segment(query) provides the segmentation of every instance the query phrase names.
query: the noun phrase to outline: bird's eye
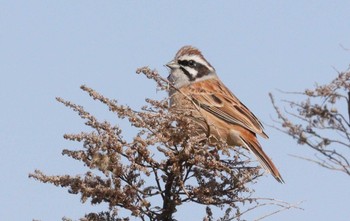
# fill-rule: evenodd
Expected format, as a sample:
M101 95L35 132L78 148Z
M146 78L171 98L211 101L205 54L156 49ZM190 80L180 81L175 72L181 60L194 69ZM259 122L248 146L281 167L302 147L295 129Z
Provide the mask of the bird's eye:
M192 68L195 67L196 67L197 63L193 60L179 60L178 63L183 66L187 66Z
M191 60L188 61L188 66L190 67L194 67L196 65L195 61Z

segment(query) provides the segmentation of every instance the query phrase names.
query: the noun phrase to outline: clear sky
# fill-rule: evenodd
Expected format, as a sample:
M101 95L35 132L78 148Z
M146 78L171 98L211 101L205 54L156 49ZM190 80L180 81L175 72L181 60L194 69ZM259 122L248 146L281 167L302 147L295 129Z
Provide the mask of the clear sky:
M346 70L350 63L350 52L341 47L350 48L350 1L149 1L0 1L0 125L1 170L0 199L0 220L59 220L64 216L76 219L91 211L99 211L106 206L92 207L88 204L81 204L79 196L67 194L67 190L28 179L28 173L40 169L48 174L83 174L86 170L81 163L61 155L62 148L80 148L82 145L65 141L62 136L65 132L78 132L89 130L74 113L55 101L56 95L77 102L102 119L113 119L104 106L92 101L78 88L84 83L109 97L136 108L142 105L145 97L163 97L167 95L156 92L154 82L135 74L136 68L147 65L158 70L164 77L168 74L163 65L172 59L179 47L190 44L200 48L226 85L265 123L272 124L271 116L275 116L267 92L273 92L280 98L284 97L275 90L299 91L318 83L326 83L336 76L336 70ZM266 219L271 221L348 220L350 216L350 180L348 176L323 169L315 165L290 157L289 154L313 154L299 146L290 138L266 126L270 139L261 141L265 149L279 168L286 182L283 186L270 176L262 177L256 187L256 196L272 197L293 203L305 200L302 206L304 211L290 210ZM195 212L188 205L177 214L178 220L201 220L204 210Z

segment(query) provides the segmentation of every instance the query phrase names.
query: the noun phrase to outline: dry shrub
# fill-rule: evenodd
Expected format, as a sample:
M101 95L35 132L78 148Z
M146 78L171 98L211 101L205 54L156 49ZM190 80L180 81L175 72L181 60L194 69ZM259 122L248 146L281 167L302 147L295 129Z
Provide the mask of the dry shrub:
M203 211L204 220L214 220L210 206L222 208L227 208L224 217L219 220L240 220L242 215L251 210L262 205L271 204L272 200L252 198L253 190L249 188L261 174L258 167L252 165L244 150L237 148L228 148L225 143L219 142L215 147L208 145L208 140L205 135L191 136L194 127L189 117L190 113L173 114L168 108L168 99L159 101L146 98L146 104L141 110L135 110L128 106L122 105L113 100L107 98L85 85L80 88L89 94L93 99L101 102L120 119L127 119L136 132L133 138L129 142L123 138L122 129L105 121L100 122L82 107L61 98L56 99L78 113L81 118L85 120L85 124L93 129L91 133L65 134L64 138L71 141L77 141L83 143L83 150L63 150L63 154L84 163L89 169L85 175L78 176L65 175L49 176L37 170L29 176L42 182L68 188L70 194L80 194L82 202L89 200L92 204L106 203L109 207L109 211L88 214L80 220L129 220L129 217L121 218L117 215L120 208L129 211L131 216L137 217L141 220L175 220L174 216L178 206L187 203L195 203L207 206L206 212ZM169 84L156 71L152 71L148 68L139 68L136 73L142 73L156 82L159 89L168 90ZM284 208L290 206L280 201L277 206Z

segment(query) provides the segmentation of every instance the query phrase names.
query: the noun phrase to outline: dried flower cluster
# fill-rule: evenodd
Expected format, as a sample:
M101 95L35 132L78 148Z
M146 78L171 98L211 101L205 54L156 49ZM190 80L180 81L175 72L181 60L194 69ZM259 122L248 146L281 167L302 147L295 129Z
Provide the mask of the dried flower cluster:
M350 109L350 70L338 74L338 75L333 81L325 85L316 85L314 89L307 89L303 92L299 93L290 93L302 95L306 98L302 101L295 101L285 100L290 106L291 110L285 110L284 114L276 104L272 95L270 94L272 103L277 113L279 121L276 121L279 125L278 129L296 139L299 145L306 145L316 151L314 159L303 158L316 163L326 168L343 172L350 175ZM292 121L289 117L293 117Z
M110 211L89 214L80 220L129 220L129 218L119 218L117 210L122 209L129 211L131 216L137 217L141 220L175 220L174 215L179 205L189 202L212 206L229 208L226 212L224 220L239 219L243 213L264 204L257 199L251 197L253 190L248 188L248 184L254 183L257 177L261 175L258 167L250 165L250 159L244 154L244 150L237 149L229 149L225 143L219 143L214 147L209 145L205 135L189 136L194 127L187 113L175 114L168 110L168 100L159 101L146 98L147 105L138 110L119 104L114 100L108 99L87 86L82 86L81 89L86 92L94 99L103 103L120 119L127 119L135 130L135 136L129 142L122 137L122 129L106 121L100 122L83 107L57 97L58 101L77 112L82 119L86 120L85 124L93 129L91 133L84 132L77 134L67 134L63 137L68 140L81 142L84 148L80 150L63 150L63 154L82 162L90 169L84 176L73 176L67 175L49 176L37 170L29 176L42 182L68 188L71 194L80 194L82 202L91 201L91 204L107 203ZM149 78L154 79L161 90L167 90L169 86L166 80L160 77L156 71L152 71L148 68L141 68L136 72L145 74ZM213 220L211 209L207 207L206 216L204 211L205 220ZM243 211L239 208L244 204L252 205ZM281 207L285 208L289 205L276 203Z

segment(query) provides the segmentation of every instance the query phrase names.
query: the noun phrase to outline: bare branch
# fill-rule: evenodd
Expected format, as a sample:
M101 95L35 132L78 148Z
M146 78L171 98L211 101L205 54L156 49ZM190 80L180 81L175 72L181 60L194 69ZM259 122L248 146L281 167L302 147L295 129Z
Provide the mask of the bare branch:
M316 163L321 166L330 169L343 172L350 175L350 166L349 162L350 154L350 128L349 124L350 120L350 71L340 73L331 83L324 85L316 85L314 89L307 89L303 92L282 93L290 95L302 95L305 99L301 101L293 101L284 99L283 101L289 105L289 108L284 107L284 112L281 111L271 93L269 95L273 106L277 114L278 120L273 121L279 125L273 127L297 140L297 144L306 145L319 153L317 156L315 155L316 160L310 159L306 160ZM345 119L344 109L340 101L344 99L347 101L347 111L349 116L349 120Z
M348 113L349 119L349 120L347 121L350 122L350 91L348 91L347 106L348 104ZM348 123L349 128L350 127L349 123Z

